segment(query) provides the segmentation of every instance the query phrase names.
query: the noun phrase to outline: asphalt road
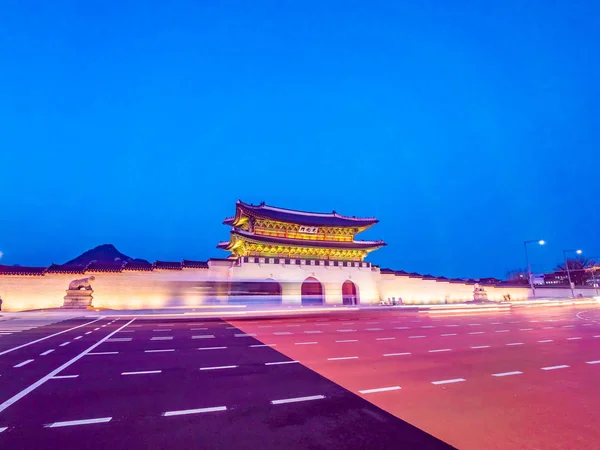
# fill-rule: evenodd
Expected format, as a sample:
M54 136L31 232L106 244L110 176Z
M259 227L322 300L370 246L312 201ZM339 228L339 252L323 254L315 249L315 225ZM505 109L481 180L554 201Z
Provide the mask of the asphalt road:
M257 336L222 320L152 320L109 317L98 319L76 319L0 337L0 448L5 449L177 449L200 448L246 449L267 448L355 449L378 448L442 449L450 446L413 426L299 362L289 358L265 341L275 336L284 340L290 335L258 332ZM243 327L259 327L264 323L281 326L282 332L324 319L317 316L309 318L244 322ZM323 316L337 321L338 316Z

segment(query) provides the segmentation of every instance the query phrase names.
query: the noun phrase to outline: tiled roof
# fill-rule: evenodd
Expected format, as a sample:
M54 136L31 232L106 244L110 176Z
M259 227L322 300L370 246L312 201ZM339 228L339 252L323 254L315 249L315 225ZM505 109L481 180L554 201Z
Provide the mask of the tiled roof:
M75 265L59 265L53 264L47 269L47 273L52 273L75 274L84 274L87 266Z
M143 261L130 261L125 264L125 265L122 270L127 271L152 271L153 269L153 265L147 262Z
M153 264L156 269L171 270L181 270L182 268L182 263L180 262L171 262L161 261L157 261Z
M47 269L44 267L34 267L14 266L0 265L0 275L36 275L43 276Z
M87 266L86 271L95 272L99 272L118 273L122 271L125 264L124 262L118 263L102 263L92 262Z
M382 268L384 269L380 269L380 273L383 274L394 274L395 276L395 271L387 268Z
M360 218L341 215L335 212L329 213L323 213L307 212L281 208L266 205L262 203L258 206L238 201L236 206L248 214L284 222L316 226L355 227L361 227L374 224L379 221L374 218Z
M208 269L208 263L204 261L199 261L183 260L182 265L185 268L195 268Z
M342 242L321 241L315 240L294 239L268 236L256 235L240 230L232 230L231 235L238 235L244 238L258 242L262 242L287 245L291 245L305 247L335 248L354 249L365 249L377 247L381 247L387 245L382 241L364 241Z

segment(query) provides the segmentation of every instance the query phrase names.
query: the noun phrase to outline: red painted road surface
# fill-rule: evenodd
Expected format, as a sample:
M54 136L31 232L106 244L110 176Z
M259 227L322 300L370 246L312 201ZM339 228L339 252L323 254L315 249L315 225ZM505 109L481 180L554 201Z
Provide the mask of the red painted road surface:
M521 308L505 313L436 314L397 312L363 312L321 317L266 320L238 320L231 323L265 344L273 344L273 348L392 414L456 447L463 449L546 449L553 448L594 449L600 447L600 428L597 424L600 410L600 308L588 305L576 307Z

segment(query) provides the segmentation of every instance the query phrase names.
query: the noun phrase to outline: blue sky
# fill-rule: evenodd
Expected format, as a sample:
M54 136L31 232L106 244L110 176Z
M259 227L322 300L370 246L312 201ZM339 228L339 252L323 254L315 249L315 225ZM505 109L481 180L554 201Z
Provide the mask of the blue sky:
M400 2L184 1L176 2L90 1L86 2L7 0L0 15L0 250L5 264L44 265L67 260L96 245L110 242L127 255L154 260L208 259L227 255L214 247L229 234L221 220L233 214L236 200L316 211L379 217L380 223L363 234L366 239L384 239L389 245L368 258L384 267L450 276L504 276L507 270L524 266L523 240L545 238L550 244L531 253L535 271L551 269L562 257L563 248L581 247L591 256L600 255L597 239L600 216L597 199L600 130L600 26L600 3L589 1L430 1Z

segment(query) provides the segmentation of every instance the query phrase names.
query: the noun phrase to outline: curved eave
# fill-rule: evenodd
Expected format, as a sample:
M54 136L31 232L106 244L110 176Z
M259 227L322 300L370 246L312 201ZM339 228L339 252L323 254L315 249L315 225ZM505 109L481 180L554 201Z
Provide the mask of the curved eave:
M361 231L377 223L379 221L374 218L361 218L345 216L335 213L317 213L300 211L275 207L266 205L256 206L248 204L238 201L236 205L236 216L235 220L232 224L237 227L241 222L237 219L250 216L265 219L286 223L314 226L329 227L352 228L357 228Z
M342 242L321 241L313 240L289 239L255 235L237 231L231 231L231 237L235 236L242 240L254 243L279 245L283 246L329 248L335 248L351 250L361 250L369 252L380 248L386 245L383 241L364 241ZM230 242L227 249L230 249Z

